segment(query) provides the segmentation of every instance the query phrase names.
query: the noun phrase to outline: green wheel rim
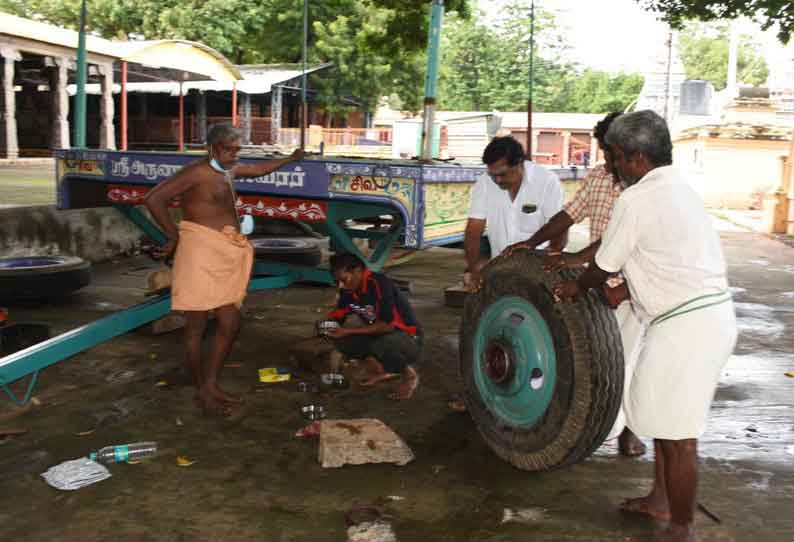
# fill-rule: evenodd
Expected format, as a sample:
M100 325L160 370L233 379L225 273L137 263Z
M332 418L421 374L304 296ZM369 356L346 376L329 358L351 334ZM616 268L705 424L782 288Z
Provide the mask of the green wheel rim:
M543 317L529 301L516 296L509 296L500 299L489 307L480 317L474 339L473 375L476 387L482 400L492 413L509 425L524 427L532 426L546 411L552 398L556 382L556 358L552 336Z

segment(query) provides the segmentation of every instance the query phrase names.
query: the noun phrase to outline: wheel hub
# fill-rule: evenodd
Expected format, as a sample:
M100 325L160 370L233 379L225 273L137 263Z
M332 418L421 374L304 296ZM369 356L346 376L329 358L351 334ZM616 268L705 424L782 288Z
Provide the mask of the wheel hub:
M498 339L492 339L489 342L484 353L483 360L483 368L487 376L496 384L502 384L512 379L515 373L515 363L514 354L511 347L503 341Z

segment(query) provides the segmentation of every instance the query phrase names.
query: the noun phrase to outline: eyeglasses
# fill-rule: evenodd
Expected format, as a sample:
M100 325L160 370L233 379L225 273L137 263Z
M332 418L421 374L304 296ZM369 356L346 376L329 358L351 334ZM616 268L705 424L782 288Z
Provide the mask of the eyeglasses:
M490 178L494 181L505 178L510 172L514 170L517 166L510 166L505 168L498 172L487 172Z

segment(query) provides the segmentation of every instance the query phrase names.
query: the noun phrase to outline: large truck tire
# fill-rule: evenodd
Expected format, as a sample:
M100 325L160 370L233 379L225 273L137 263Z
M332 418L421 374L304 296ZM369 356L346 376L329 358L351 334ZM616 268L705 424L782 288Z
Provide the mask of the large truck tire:
M613 312L595 291L575 302L555 303L551 293L553 281L578 277L578 272L568 271L550 275L543 271L541 253L524 250L506 258L496 258L483 271L483 287L466 298L460 333L460 370L466 406L484 440L499 457L523 470L542 471L568 466L584 459L603 443L616 419L622 398L624 376L623 353L619 330Z
M321 249L316 239L306 238L279 238L269 237L249 239L255 251L255 257L258 259L303 266L315 267L320 264L322 257Z
M89 284L91 280L91 264L81 258L66 256L30 256L24 257L0 258L0 301L9 301L43 299L61 297L69 294Z

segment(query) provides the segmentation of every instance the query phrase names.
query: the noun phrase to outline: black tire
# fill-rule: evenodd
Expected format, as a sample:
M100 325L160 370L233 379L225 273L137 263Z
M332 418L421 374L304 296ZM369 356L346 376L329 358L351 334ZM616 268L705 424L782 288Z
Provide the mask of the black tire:
M255 250L255 257L259 259L305 266L315 267L320 264L322 257L320 246L316 241L308 239L292 238L278 238L270 237L268 238L256 238L250 240Z
M595 291L573 303L555 303L550 290L553 280L575 278L579 273L565 271L562 276L544 273L539 255L528 251L520 251L509 258L497 258L483 270L483 289L467 296L460 334L460 373L465 390L464 397L468 410L484 439L499 457L524 470L537 471L549 470L570 465L586 458L603 443L614 423L622 400L624 373L622 344L617 322L612 311ZM474 342L480 319L486 309L504 296L516 296L529 301L544 319L552 337L556 361L557 377L549 405L540 417L529 426L510 425L505 419L496 415L481 396L474 382L475 359Z
M33 300L60 297L71 293L89 284L91 280L91 264L81 258L64 256L32 256L30 257L0 258L0 301Z

